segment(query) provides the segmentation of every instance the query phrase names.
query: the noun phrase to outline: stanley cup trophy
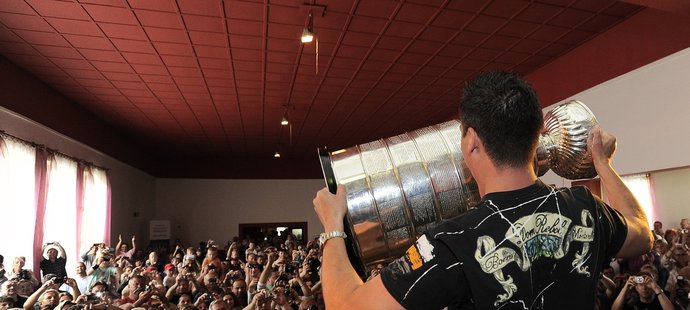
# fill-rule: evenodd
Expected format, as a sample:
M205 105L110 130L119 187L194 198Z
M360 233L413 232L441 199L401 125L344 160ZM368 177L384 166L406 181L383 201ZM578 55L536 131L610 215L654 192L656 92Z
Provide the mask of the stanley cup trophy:
M399 135L331 152L320 148L319 153L323 172L330 191L334 194L337 184L346 186L348 211L345 221L349 257L352 264L360 275L364 276L366 268L379 263L387 263L399 257L429 228L443 220L458 216L480 200L477 185L465 163L460 148L461 134L460 121L454 120ZM546 114L544 128L539 140L536 160L539 177L551 169L559 176L569 179L592 178L596 173L586 143L589 130L598 123L589 108L579 101L570 101L555 108Z

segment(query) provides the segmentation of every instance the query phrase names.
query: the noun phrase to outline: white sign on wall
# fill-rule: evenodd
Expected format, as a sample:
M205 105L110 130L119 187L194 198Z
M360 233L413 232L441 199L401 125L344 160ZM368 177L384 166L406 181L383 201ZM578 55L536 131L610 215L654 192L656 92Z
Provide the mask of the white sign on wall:
M170 240L170 220L150 220L150 240Z

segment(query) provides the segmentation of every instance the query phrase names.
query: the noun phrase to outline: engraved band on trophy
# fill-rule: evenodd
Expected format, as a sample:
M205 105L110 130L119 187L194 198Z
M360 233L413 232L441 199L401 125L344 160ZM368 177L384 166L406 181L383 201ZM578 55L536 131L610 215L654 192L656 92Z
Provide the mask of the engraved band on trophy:
M349 258L356 270L362 277L366 267L390 261L402 255L426 229L445 219L457 216L479 201L478 188L467 167L460 149L461 133L460 123L457 119L391 137L382 139L331 152L321 149L319 153L326 182L331 192L335 192L336 183L346 186L348 214L345 220ZM586 144L588 132L598 122L588 107L578 101L571 101L556 107L546 114L544 128L539 140L537 155L538 175L542 175L550 168L558 175L567 179L590 178L596 175Z

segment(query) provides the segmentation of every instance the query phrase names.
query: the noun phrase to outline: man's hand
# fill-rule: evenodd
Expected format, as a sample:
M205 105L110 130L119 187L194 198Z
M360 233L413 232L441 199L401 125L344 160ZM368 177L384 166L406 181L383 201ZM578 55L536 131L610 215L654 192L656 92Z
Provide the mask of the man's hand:
M587 142L588 151L590 152L594 164L597 169L599 165L609 165L617 146L616 137L600 128L600 126L596 125L591 130L588 137Z
M328 188L324 188L318 192L313 201L314 208L323 226L325 231L344 231L343 220L347 211L346 190L344 186L339 185L337 189L337 194L334 195L329 192Z

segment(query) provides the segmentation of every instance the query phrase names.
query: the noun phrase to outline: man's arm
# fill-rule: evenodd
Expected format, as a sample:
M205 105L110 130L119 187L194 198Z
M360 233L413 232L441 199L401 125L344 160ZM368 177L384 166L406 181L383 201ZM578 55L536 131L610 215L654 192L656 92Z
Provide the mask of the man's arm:
M134 234L131 239L131 250L130 250L132 254L136 253L136 238Z
M384 286L380 276L364 284L349 262L344 239L340 238L332 238L323 245L322 282L325 302L328 309L340 309L344 308L361 309L402 309L401 305L394 299ZM347 211L345 186L338 186L336 195L331 194L327 188L320 190L313 201L315 210L326 232L335 231L344 231L343 220Z
M623 182L618 174L611 166L610 162L616 147L616 142L615 137L602 131L597 125L590 132L587 143L588 148L592 155L594 166L600 178L611 207L619 211L623 216L627 223L627 235L624 244L616 255L616 257L627 258L635 257L650 251L654 240L651 230L648 224L646 215L639 203L634 196Z

